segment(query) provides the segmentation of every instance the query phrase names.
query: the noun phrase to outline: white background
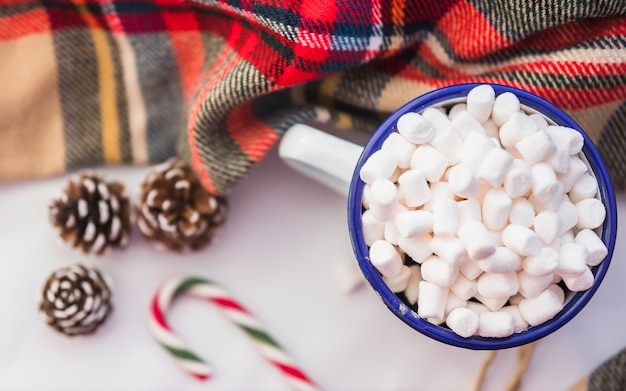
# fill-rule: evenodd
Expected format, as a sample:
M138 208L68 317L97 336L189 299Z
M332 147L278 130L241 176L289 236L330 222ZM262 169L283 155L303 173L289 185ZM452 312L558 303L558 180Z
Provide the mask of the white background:
M180 299L172 308L169 315L171 326L214 367L215 377L202 383L182 372L162 348L153 341L147 326L150 298L161 283L174 275L207 277L218 282L252 312L322 390L471 390L487 352L466 350L445 345L418 334L392 315L368 286L347 294L339 289L333 273L341 262L354 262L347 232L345 199L291 170L279 159L275 148L230 195L230 217L212 245L199 253L180 255L159 251L145 242L135 228L129 248L94 259L60 244L47 219L47 203L60 195L68 175L0 185L0 243L2 247L0 270L0 390L288 390L278 372L260 357L247 336L210 304L196 299ZM574 320L539 343L523 383L523 390L563 390L626 345L626 313L623 302L626 297L623 226L620 221L617 244L609 272L594 298ZM42 283L52 270L75 261L95 264L110 275L115 284L113 315L94 336L69 338L52 331L39 318L35 305ZM511 375L516 351L501 351L487 376L486 390L501 390ZM148 168L103 168L106 179L118 179L134 192ZM626 213L626 197L618 195L619 215Z

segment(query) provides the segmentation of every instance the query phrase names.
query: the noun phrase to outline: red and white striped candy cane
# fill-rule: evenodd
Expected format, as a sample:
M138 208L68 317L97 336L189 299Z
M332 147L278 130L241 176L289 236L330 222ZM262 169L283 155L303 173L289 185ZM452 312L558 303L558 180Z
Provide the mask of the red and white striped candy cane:
M244 331L253 341L255 345L263 356L278 369L294 390L303 391L312 391L317 389L310 379L298 368L287 354L261 326L259 322L240 304L222 288L213 282L202 278L192 277L170 279L156 292L151 305L149 324L154 337L175 359L184 370L200 380L206 380L212 376L212 368L189 348L186 343L175 334L167 323L166 312L172 302L178 297L184 294L208 300L216 304L227 317Z

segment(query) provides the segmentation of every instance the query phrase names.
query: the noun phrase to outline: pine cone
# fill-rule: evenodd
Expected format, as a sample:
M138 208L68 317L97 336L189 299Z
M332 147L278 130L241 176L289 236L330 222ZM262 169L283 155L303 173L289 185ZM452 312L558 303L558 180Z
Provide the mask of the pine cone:
M68 180L64 193L61 198L53 200L49 208L49 219L52 225L56 227L62 240L87 253L103 254L108 247L123 247L127 245L131 225L130 218L130 204L128 199L124 194L124 186L117 182L106 183L99 175L88 173L81 173L79 177Z
M193 250L201 249L210 243L216 231L224 222L227 210L227 200L223 197L210 194L202 185L197 175L189 165L177 159L171 159L151 170L141 185L137 202L137 220L138 226L143 236L155 244L163 246L174 251L181 252L188 249Z
M45 322L54 329L69 336L82 335L93 333L103 324L112 310L111 297L111 292L105 276L97 269L77 264L59 269L51 274L46 281L42 290L39 306L39 312Z

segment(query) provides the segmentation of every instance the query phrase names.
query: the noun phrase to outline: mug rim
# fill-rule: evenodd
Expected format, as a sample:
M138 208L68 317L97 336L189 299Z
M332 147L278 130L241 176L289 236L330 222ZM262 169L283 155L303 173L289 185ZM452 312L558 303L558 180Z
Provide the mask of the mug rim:
M477 350L505 349L526 344L542 338L561 328L585 307L597 290L605 276L610 265L614 249L617 229L617 210L613 186L605 165L599 153L586 133L571 117L550 102L527 91L504 85L489 83L468 83L443 87L416 97L399 108L383 121L369 139L366 144L355 168L349 189L347 210L348 214L348 227L353 250L360 268L367 281L387 307L399 318L412 328L429 337L450 345ZM465 338L455 333L449 328L431 323L421 317L388 288L377 269L369 262L369 251L364 239L362 225L362 196L365 183L361 181L359 173L363 164L371 154L381 148L382 144L389 134L396 130L396 123L400 116L408 112L421 112L427 108L447 102L453 99L464 98L472 88L486 84L491 86L497 95L508 92L515 94L523 105L540 113L552 120L558 125L570 127L581 133L584 139L583 152L597 180L601 199L607 211L606 219L602 225L601 238L609 252L603 261L591 268L594 278L593 286L585 291L572 293L561 311L551 319L537 326L529 326L526 330L514 333L507 337L499 338L483 337L476 335Z

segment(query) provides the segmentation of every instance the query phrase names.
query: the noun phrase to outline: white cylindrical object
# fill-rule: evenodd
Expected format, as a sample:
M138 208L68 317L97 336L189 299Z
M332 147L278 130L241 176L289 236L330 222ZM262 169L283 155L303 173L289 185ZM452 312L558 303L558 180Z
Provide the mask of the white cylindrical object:
M529 256L524 259L522 265L523 269L530 275L537 276L542 276L550 274L555 271L559 264L559 254L557 250L550 247L543 247L537 255L533 256Z
M433 222L433 232L435 236L451 236L455 234L458 228L459 212L457 201L445 199L443 200L434 200L432 214Z
M449 291L447 287L443 287L426 281L419 281L418 308L418 315L422 318L435 318L440 320L444 318L446 301L447 301L448 291Z
M506 149L513 151L518 151L515 147L518 142L536 133L538 130L536 123L525 114L520 112L516 112L500 127L499 136L501 143Z
M465 307L458 307L451 311L446 318L446 323L451 330L461 337L467 338L477 333L479 325L479 316L471 310Z
M429 244L432 239L430 235L426 234L421 236L409 238L399 238L398 243L399 248L415 262L418 263L422 263L426 259L434 253L429 249Z
M474 279L468 279L464 274L460 273L454 283L450 286L450 290L459 297L464 300L468 300L472 297L477 293L477 281Z
M564 192L568 193L576 182L588 171L588 166L577 156L570 157L569 166L567 172L557 175L559 182L562 183Z
M424 280L444 287L448 287L454 283L458 275L458 268L449 262L443 260L437 256L432 256L423 261L421 268L421 275Z
M383 179L378 179L370 186L369 201L369 206L373 216L380 221L387 221L393 219L396 213L396 207L398 203L398 191L395 185L390 181Z
M422 209L433 212L433 204L435 201L447 199L448 200L454 200L456 196L450 187L448 182L443 181L441 182L430 183L430 198L427 202L423 204Z
M553 275L548 274L541 276L533 276L522 270L517 274L519 282L519 291L523 296L527 298L531 298L536 296L544 290L551 284L553 279Z
M409 279L411 274L411 270L407 265L403 265L399 273L395 276L391 277L383 276L384 281L391 291L396 293L404 291L407 288Z
M559 249L559 264L555 271L560 277L574 277L580 275L588 269L587 261L588 251L584 246L576 243L569 243L561 245Z
M533 181L532 180L532 176L530 168L527 163L520 159L514 159L513 163L505 175L503 182L503 187L512 198L517 198L523 196L531 189Z
M575 155L582 151L584 144L584 139L582 135L577 131L569 127L552 125L547 127L546 131L557 146L567 149L569 155Z
M412 155L416 149L416 145L408 140L399 133L395 132L391 132L387 137L381 146L381 150L386 150L395 156L397 160L397 166L404 169L409 167L410 160Z
M547 289L535 297L522 300L519 304L519 309L522 316L531 326L537 326L551 319L560 312L563 307L562 303L554 292L549 289Z
M493 254L496 248L495 241L485 226L479 222L470 222L459 228L458 232L458 236L465 247L469 257L473 260L478 260L483 259Z
M399 133L409 141L415 144L422 144L430 142L435 134L436 129L433 123L419 114L414 112L404 113L398 120L397 125L398 134Z
M472 115L466 111L462 111L455 113L454 118L450 117L453 127L461 139L464 140L467 138L470 133L474 132L486 135L486 131L480 122Z
M513 317L510 313L502 312L484 312L480 314L478 333L481 337L496 338L502 338L510 336L515 331L515 325Z
M438 150L429 144L425 144L416 148L411 157L409 165L411 169L417 169L421 171L426 179L427 180L432 183L440 180L445 171L448 166L448 158Z
M496 247L494 254L477 262L480 268L486 272L495 273L504 273L517 271L520 266L522 261L520 256L512 250L506 247Z
M478 174L478 172L488 153L495 148L493 143L484 133L476 132L469 133L458 151L457 157L458 161L471 169L474 175Z
M487 192L483 201L482 212L483 223L488 229L497 231L503 229L508 222L509 214L512 204L511 197L503 189L497 188L493 188Z
M487 183L493 187L497 187L501 186L507 172L513 163L513 157L507 152L499 148L493 148L486 156L477 174L478 179Z
M535 232L528 228L514 224L510 224L502 231L502 240L504 245L523 256L533 256L538 254L542 247L539 238Z
M589 289L593 286L594 280L594 276L590 269L586 269L582 274L575 276L567 277L563 277L563 281L569 290L576 292L584 291Z
M467 107L466 103L458 103L453 106L452 106L448 112L448 118L452 121L454 120L459 113L463 111L467 111Z
M413 207L417 207L422 205L430 199L431 195L428 184L422 172L418 170L408 170L401 174L398 179L398 189L399 197L405 202L407 206ZM371 198L371 190L370 192L370 200Z
M548 201L558 189L558 179L552 167L546 163L537 163L531 167L532 185L532 194L538 199L544 201Z
M567 200L563 200L559 205L556 211L559 217L560 221L561 229L558 235L561 235L565 232L575 227L578 222L578 211L573 203Z
M534 220L533 226L534 230L539 237L543 242L547 244L551 243L558 237L561 232L561 221L558 214L553 211L540 211L536 216Z
M384 240L380 240L373 243L370 247L369 253L370 255L370 260L372 264L383 276L390 277L397 276L401 271L403 264L401 256L393 245Z
M476 200L470 199L468 200L462 200L457 203L458 207L459 216L458 227L461 227L466 224L472 222L482 222L482 217L480 203Z
M595 232L589 229L583 229L576 234L574 241L574 243L584 246L588 250L587 263L590 266L595 266L602 262L608 254L608 250L605 244Z
M383 233L384 234L385 223L380 221L375 218L370 210L365 210L362 215L361 219L363 228L363 236L366 244L370 246L374 241L384 239Z
M491 116L491 118L497 126L501 126L510 119L513 114L520 112L520 103L518 98L514 94L509 92L505 92L497 96L494 101Z
M596 180L593 176L588 173L584 173L579 179L572 187L568 194L572 202L575 203L587 198L594 198L598 193L598 184Z
M381 149L369 156L360 169L360 177L363 182L371 184L378 179L382 179L389 180L396 169L398 161L395 155L390 151Z
M513 317L514 325L514 332L518 332L526 330L529 326L525 319L522 316L517 305L506 305L498 311L508 313Z
M456 237L434 236L429 244L429 249L443 260L455 265L461 265L469 260L466 250L461 241Z
M448 182L454 193L463 198L471 199L475 199L479 196L481 191L479 183L469 167L463 164L457 164L449 169L449 175Z
M549 136L545 131L538 131L522 139L515 144L515 147L522 157L531 165L539 162L549 157L556 151L556 147Z
M468 94L466 99L467 111L482 124L490 118L492 111L495 98L495 92L490 85L485 84L472 88Z
M519 281L516 272L498 273L490 273L486 272L481 274L477 282L477 292L486 297L493 298L509 297L517 293L519 288Z
M529 228L533 225L535 217L535 212L533 207L531 203L525 198L518 198L513 200L509 216L510 223L518 225Z
M604 204L599 199L593 198L589 198L575 203L578 215L577 227L581 229L594 229L600 227L604 222L606 215L606 210Z
M433 216L430 212L422 210L410 210L410 211L399 213L395 216L394 223L401 237L405 238L417 236L420 236L427 233L432 232L433 226Z

